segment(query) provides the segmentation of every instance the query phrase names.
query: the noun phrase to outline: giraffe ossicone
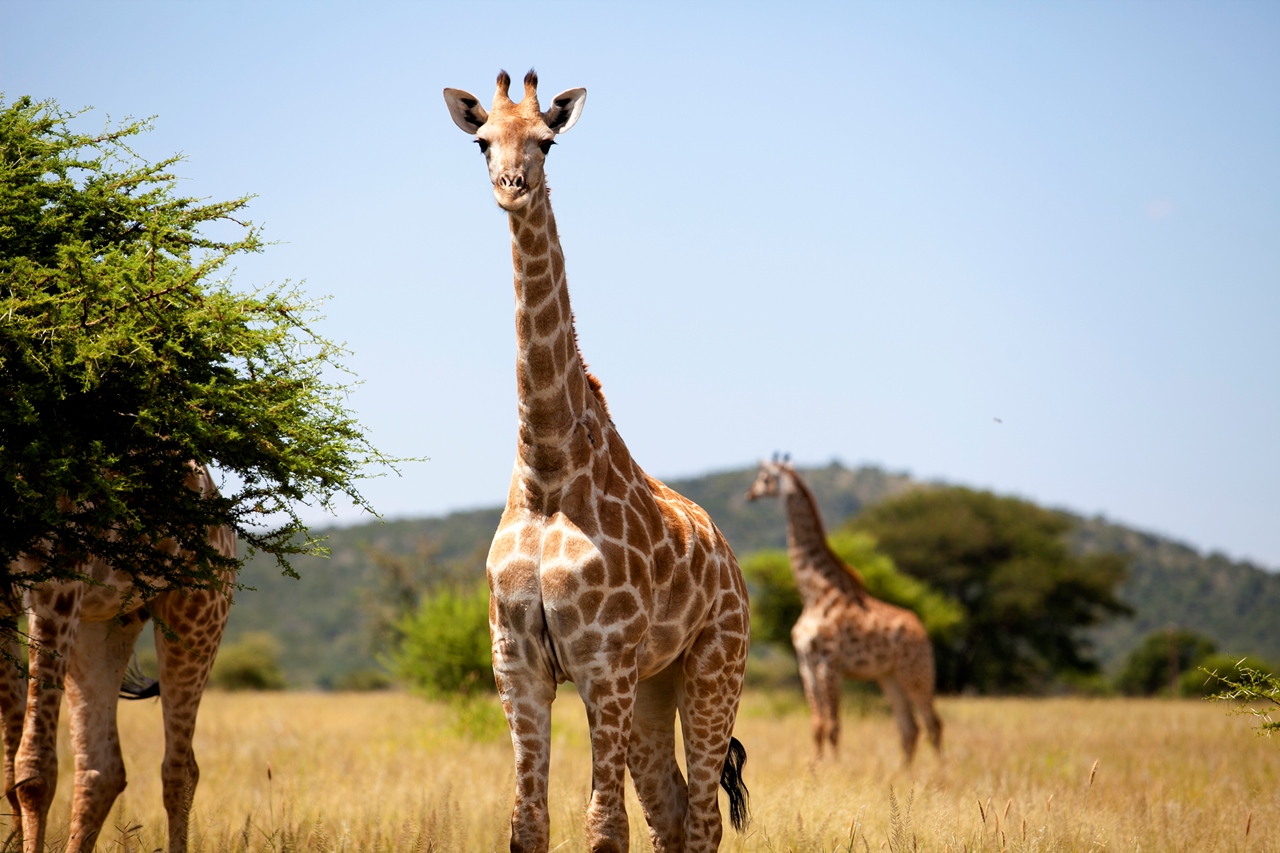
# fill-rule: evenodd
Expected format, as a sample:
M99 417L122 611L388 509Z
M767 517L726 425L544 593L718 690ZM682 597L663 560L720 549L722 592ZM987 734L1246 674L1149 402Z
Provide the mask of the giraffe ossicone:
M717 791L722 784L729 794L731 819L741 829L745 821L744 750L732 736L748 649L749 616L745 583L728 543L702 509L641 471L613 424L598 382L588 372L577 348L562 251L546 185L544 163L558 136L573 127L582 113L586 89L569 89L556 96L544 112L537 99L537 76L529 72L520 102L510 100L508 74L501 72L491 110L465 90L443 90L454 123L476 138L487 162L495 199L508 214L513 250L517 352L517 453L506 507L487 559L493 665L515 752L516 799L512 817L511 850L543 853L549 846L548 778L552 705L558 682L573 681L586 707L592 748L592 789L586 817L589 847L597 851L626 851L629 844L623 777L630 772L656 851L715 851L723 834ZM675 720L680 715L688 780L676 762Z
M131 575L115 570L107 561L94 557L80 568L93 581L47 582L31 587L22 606L28 618L29 671L26 678L12 662L22 650L13 635L7 640L7 660L0 661L0 702L5 760L5 788L24 853L42 853L58 776L56 739L63 692L67 695L75 770L71 823L65 849L70 853L92 851L105 819L126 782L115 713L124 677L138 638L149 618L154 617L165 742L161 771L163 803L168 817L168 853L186 853L189 815L199 773L192 746L199 705L229 614L234 576L224 571L213 588L164 592L139 602ZM231 527L210 527L209 542L224 557L235 558L236 539ZM217 493L216 487L206 467L190 464L186 485L204 496ZM37 558L26 554L8 567L13 577L35 570ZM180 553L170 539L156 547L169 554ZM0 603L4 616L16 620L13 604Z
M746 494L748 502L767 497L782 497L787 520L788 559L804 606L791 634L810 711L816 757L821 758L825 746L838 751L840 728L840 685L843 678L877 681L890 703L899 729L906 763L913 759L919 735L918 716L935 751L941 751L942 723L934 708L935 670L933 651L927 632L916 613L872 597L857 571L844 563L829 547L815 496L788 460L775 454L772 461L761 460L759 474Z

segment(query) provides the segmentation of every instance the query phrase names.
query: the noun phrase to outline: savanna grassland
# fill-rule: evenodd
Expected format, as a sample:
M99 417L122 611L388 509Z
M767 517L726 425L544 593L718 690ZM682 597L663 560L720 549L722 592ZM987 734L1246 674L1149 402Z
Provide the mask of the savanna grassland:
M807 713L797 692L746 695L736 733L747 747L753 821L745 836L726 828L725 851L927 850L934 851L1280 851L1280 743L1256 737L1246 718L1226 715L1224 707L1197 701L1052 699L943 699L939 709L947 724L945 761L923 749L913 769L902 770L893 722L877 700L846 703L842 756L811 766ZM209 693L202 710L197 741L200 776L191 849L209 851L505 850L513 783L510 746L496 702L461 708L400 693ZM164 821L158 773L163 748L158 703L121 703L121 734L130 781L103 831L98 850L152 851L164 845ZM581 823L590 784L589 748L581 702L569 691L556 703L551 788L553 850L583 851ZM71 781L65 731L60 741L63 773L52 830L55 847L65 836ZM649 849L637 803L630 801L633 849Z

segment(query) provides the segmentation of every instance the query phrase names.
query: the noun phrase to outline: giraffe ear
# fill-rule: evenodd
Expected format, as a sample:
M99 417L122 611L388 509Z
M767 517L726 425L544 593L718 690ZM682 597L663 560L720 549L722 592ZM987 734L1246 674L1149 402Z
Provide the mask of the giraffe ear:
M562 92L553 99L552 106L542 114L543 119L549 128L558 134L567 131L578 121L582 111L586 96L586 90L582 88L574 88Z
M459 89L445 88L443 92L450 114L456 124L464 131L470 134L476 134L479 128L487 121L488 113L480 104L478 99L468 92Z

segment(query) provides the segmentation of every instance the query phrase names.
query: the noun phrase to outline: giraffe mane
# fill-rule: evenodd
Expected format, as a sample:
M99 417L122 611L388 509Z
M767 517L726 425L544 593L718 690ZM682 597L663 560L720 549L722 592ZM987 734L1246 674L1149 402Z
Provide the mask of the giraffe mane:
M839 557L830 546L818 508L816 498L809 486L795 471L794 466L786 463L785 467L791 472L792 480L813 509L813 514L820 533L822 543L829 558L837 565L841 566L849 575L854 582L857 589L859 601L863 599L869 594L863 577L857 569Z
M844 568L847 573L852 577L861 595L865 596L868 592L864 578L856 568L843 560L828 546L828 550L835 561Z
M611 419L608 405L602 390L602 382L591 372L587 363L583 357L579 343L576 321L571 310L571 320L575 352L587 378L588 385L592 393L602 406L606 418Z

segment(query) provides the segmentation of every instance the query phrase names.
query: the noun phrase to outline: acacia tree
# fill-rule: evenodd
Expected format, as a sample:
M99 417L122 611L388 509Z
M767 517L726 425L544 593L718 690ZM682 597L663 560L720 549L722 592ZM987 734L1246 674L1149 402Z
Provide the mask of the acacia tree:
M939 688L950 691L999 692L1042 688L1064 675L1088 675L1099 671L1083 630L1113 616L1132 613L1115 592L1128 568L1122 555L1108 554L1073 555L1064 536L1073 527L1070 516L1021 500L963 488L918 490L872 506L851 520L851 527L871 534L900 570L920 580L964 607L964 622L945 639L935 639Z
M228 524L251 551L271 553L290 575L289 555L321 551L297 513L303 503L328 508L341 496L372 512L356 485L369 466L395 462L375 449L344 403L350 385L332 381L345 350L311 330L319 305L287 282L244 293L233 288L226 271L232 258L264 249L261 231L242 217L250 196L214 202L179 195L173 170L180 156L147 163L129 148L130 138L150 129L150 122L130 120L91 136L71 128L80 115L25 97L6 105L0 94L0 515L0 569L9 592L49 579L73 579L86 555L98 555L133 574L142 596L163 587L200 588L214 583L219 573L244 561L224 559L207 544L207 527ZM225 475L224 496L204 500L184 485L188 459L210 464ZM39 571L15 576L9 566L23 552L44 557ZM194 558L170 559L152 545L167 536Z

